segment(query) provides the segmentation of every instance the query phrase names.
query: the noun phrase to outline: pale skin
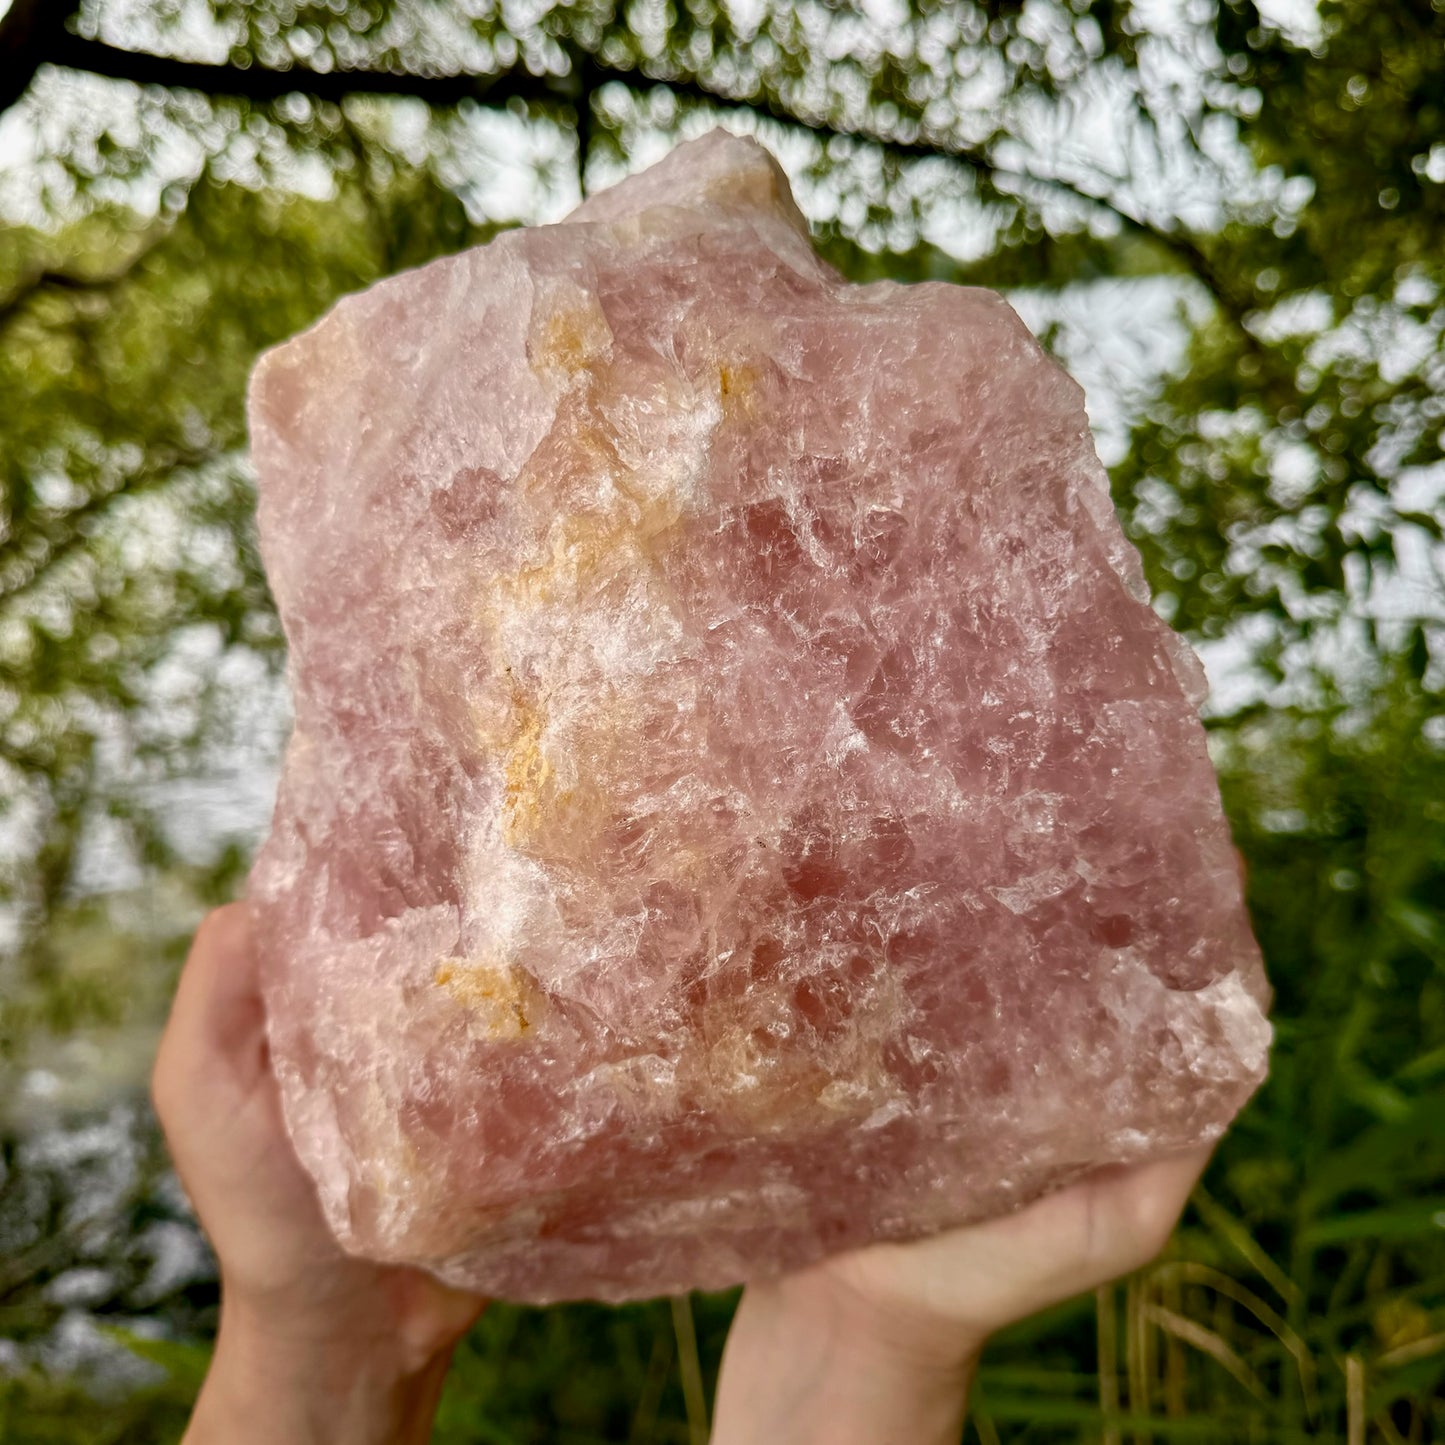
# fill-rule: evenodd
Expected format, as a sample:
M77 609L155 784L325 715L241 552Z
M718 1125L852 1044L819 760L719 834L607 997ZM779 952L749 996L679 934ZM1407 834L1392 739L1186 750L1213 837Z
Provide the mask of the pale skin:
M154 1070L153 1095L176 1165L220 1261L223 1305L216 1351L186 1435L184 1445L411 1445L425 1441L454 1347L485 1304L416 1270L371 1264L345 1255L324 1225L311 1183L292 1153L281 1119L244 904L230 905L204 921L185 967ZM713 1445L958 1445L969 1385L985 1341L1005 1325L1143 1265L1162 1248L1207 1158L1202 1150L1137 1168L1106 1171L1006 1218L906 1245L873 1246L746 1289L727 1343L715 1406Z

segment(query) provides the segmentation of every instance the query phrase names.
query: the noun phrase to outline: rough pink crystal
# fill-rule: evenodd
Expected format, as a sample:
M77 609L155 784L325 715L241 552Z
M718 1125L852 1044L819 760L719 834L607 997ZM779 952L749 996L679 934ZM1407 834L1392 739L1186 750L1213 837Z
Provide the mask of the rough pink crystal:
M290 643L296 720L272 832L251 877L274 1049L289 1130L346 1247L518 1300L619 1299L773 1273L869 1240L906 1238L1003 1211L1107 1162L1136 1160L1216 1137L1263 1077L1267 992L1196 708L1204 688L1197 661L1151 610L1089 439L1081 395L996 294L944 285L846 284L814 255L780 169L757 145L716 132L585 205L564 224L522 231L375 286L260 362L251 395L263 552Z

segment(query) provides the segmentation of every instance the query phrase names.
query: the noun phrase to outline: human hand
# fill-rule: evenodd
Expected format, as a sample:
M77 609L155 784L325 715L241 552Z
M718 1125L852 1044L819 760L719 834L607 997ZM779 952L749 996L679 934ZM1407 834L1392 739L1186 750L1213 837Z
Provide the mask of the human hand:
M151 1091L178 1172L219 1259L222 1287L221 1325L213 1363L187 1434L187 1445L263 1440L277 1445L425 1441L453 1346L479 1314L483 1303L416 1270L375 1264L344 1254L325 1225L311 1180L297 1161L284 1127L269 1054L247 909L239 903L219 910L203 921L182 974L155 1067Z
M1204 1148L1144 1165L1103 1170L1014 1214L909 1244L881 1244L831 1258L783 1279L748 1285L730 1333L719 1383L714 1445L764 1441L777 1445L958 1445L968 1389L983 1344L996 1330L1143 1265L1163 1248L1210 1153Z

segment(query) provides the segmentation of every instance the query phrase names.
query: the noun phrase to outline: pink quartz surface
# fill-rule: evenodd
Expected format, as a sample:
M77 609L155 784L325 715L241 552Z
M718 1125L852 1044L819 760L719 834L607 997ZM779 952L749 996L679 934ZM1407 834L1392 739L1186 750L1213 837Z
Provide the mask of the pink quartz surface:
M1144 1159L1217 1138L1265 1074L1268 993L1196 708L1205 689L1197 659L1153 612L1090 440L1081 393L997 294L942 284L848 284L814 255L781 171L760 146L716 131L587 203L562 224L513 232L355 295L258 364L250 397L263 555L289 641L295 719L273 825L250 883L287 1127L345 1247L514 1300L623 1299L768 1275L874 1239L906 1239L1009 1210L1100 1165Z

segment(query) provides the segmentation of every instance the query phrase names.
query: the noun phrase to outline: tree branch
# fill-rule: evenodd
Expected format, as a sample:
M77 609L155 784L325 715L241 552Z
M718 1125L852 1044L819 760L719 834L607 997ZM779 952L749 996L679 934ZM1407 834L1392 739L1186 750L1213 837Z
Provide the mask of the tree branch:
M983 147L970 147L942 138L897 138L867 127L842 125L800 114L771 96L743 97L731 96L692 78L673 75L651 76L638 69L588 56L575 58L572 75L536 77L522 67L488 74L425 75L375 70L316 71L301 65L284 70L189 61L123 49L67 32L53 39L44 58L62 66L143 85L193 89L214 97L235 97L265 103L296 92L336 103L357 94L405 95L442 109L468 99L487 106L502 106L513 100L540 104L561 100L583 106L592 88L612 81L637 92L659 86L679 98L705 105L765 114L782 124L877 146L900 160L950 159L996 181L1038 186L1112 214L1128 230L1156 243L1195 274L1232 317L1245 314L1239 299L1232 296L1207 256L1192 238L1150 223L1109 198L1062 179L1017 172L998 166Z
M53 58L67 31L68 22L79 9L79 0L13 0L11 7L0 21L0 113L4 112L24 94L40 66Z
M1109 213L1129 232L1155 243L1195 274L1225 312L1240 323L1250 307L1235 296L1200 245L1189 235L1165 229L1135 214L1116 201L1061 178L1040 176L999 166L983 147L967 146L945 138L897 138L867 127L848 126L807 118L768 96L744 100L722 94L694 80L681 78L650 78L625 68L593 62L599 75L637 89L655 85L708 105L760 111L783 124L803 128L820 135L838 136L877 146L899 160L950 159L997 184L1000 180L1021 187L1041 187Z
M594 93L597 83L597 63L590 54L580 51L573 58L573 71L578 80L578 93L574 103L577 120L576 135L578 194L584 200L588 197L586 171L595 132Z
M0 331L22 310L33 296L44 290L84 291L104 289L113 283L109 279L93 281L63 271L40 268L29 272L0 302Z
M112 487L97 489L73 508L48 513L7 538L0 547L0 607L6 607L37 585L54 568L89 542L95 522L120 501L157 488L170 480L177 471L197 468L219 456L219 450L168 446L157 451L139 468Z
M356 94L406 95L442 109L468 99L486 106L502 106L515 99L527 104L565 101L578 110L580 146L586 134L583 110L589 110L593 88L612 81L637 92L660 86L679 98L710 106L765 114L783 124L826 136L839 136L882 148L889 155L905 160L950 159L1001 187L1039 187L1110 214L1127 232L1152 242L1200 281L1255 355L1262 351L1244 323L1253 307L1253 296L1238 293L1194 236L1157 225L1110 197L1061 178L1035 175L999 166L984 147L963 145L947 138L891 136L869 127L842 125L801 114L770 95L736 98L692 78L673 75L652 76L637 68L574 53L572 72L565 76L534 76L521 66L489 74L424 75L376 70L317 71L300 65L286 70L188 61L122 49L75 34L47 19L43 32L35 28L45 0L18 0L0 32L3 37L18 12L31 16L31 31L20 30L27 55L37 55L40 41L25 36L41 35L45 52L28 68L31 75L42 60L137 84L193 89L215 97L235 97L265 103L296 92L336 103ZM1374 475L1361 459L1349 458L1367 476ZM67 17L78 7L61 5Z
M0 297L0 333L6 328L37 294L47 290L76 294L102 295L119 287L166 237L168 231L152 229L152 234L117 268L102 275L86 276L47 267L33 269L15 284L7 295Z
M124 49L68 32L53 41L43 59L54 64L136 84L195 90L214 97L231 97L266 103L294 93L336 103L357 94L404 95L414 97L433 107L446 108L468 99L496 107L516 98L529 103L571 98L575 85L571 77L534 76L522 67L484 75L468 74L432 75L369 70L319 71L301 65L286 70L191 61Z

